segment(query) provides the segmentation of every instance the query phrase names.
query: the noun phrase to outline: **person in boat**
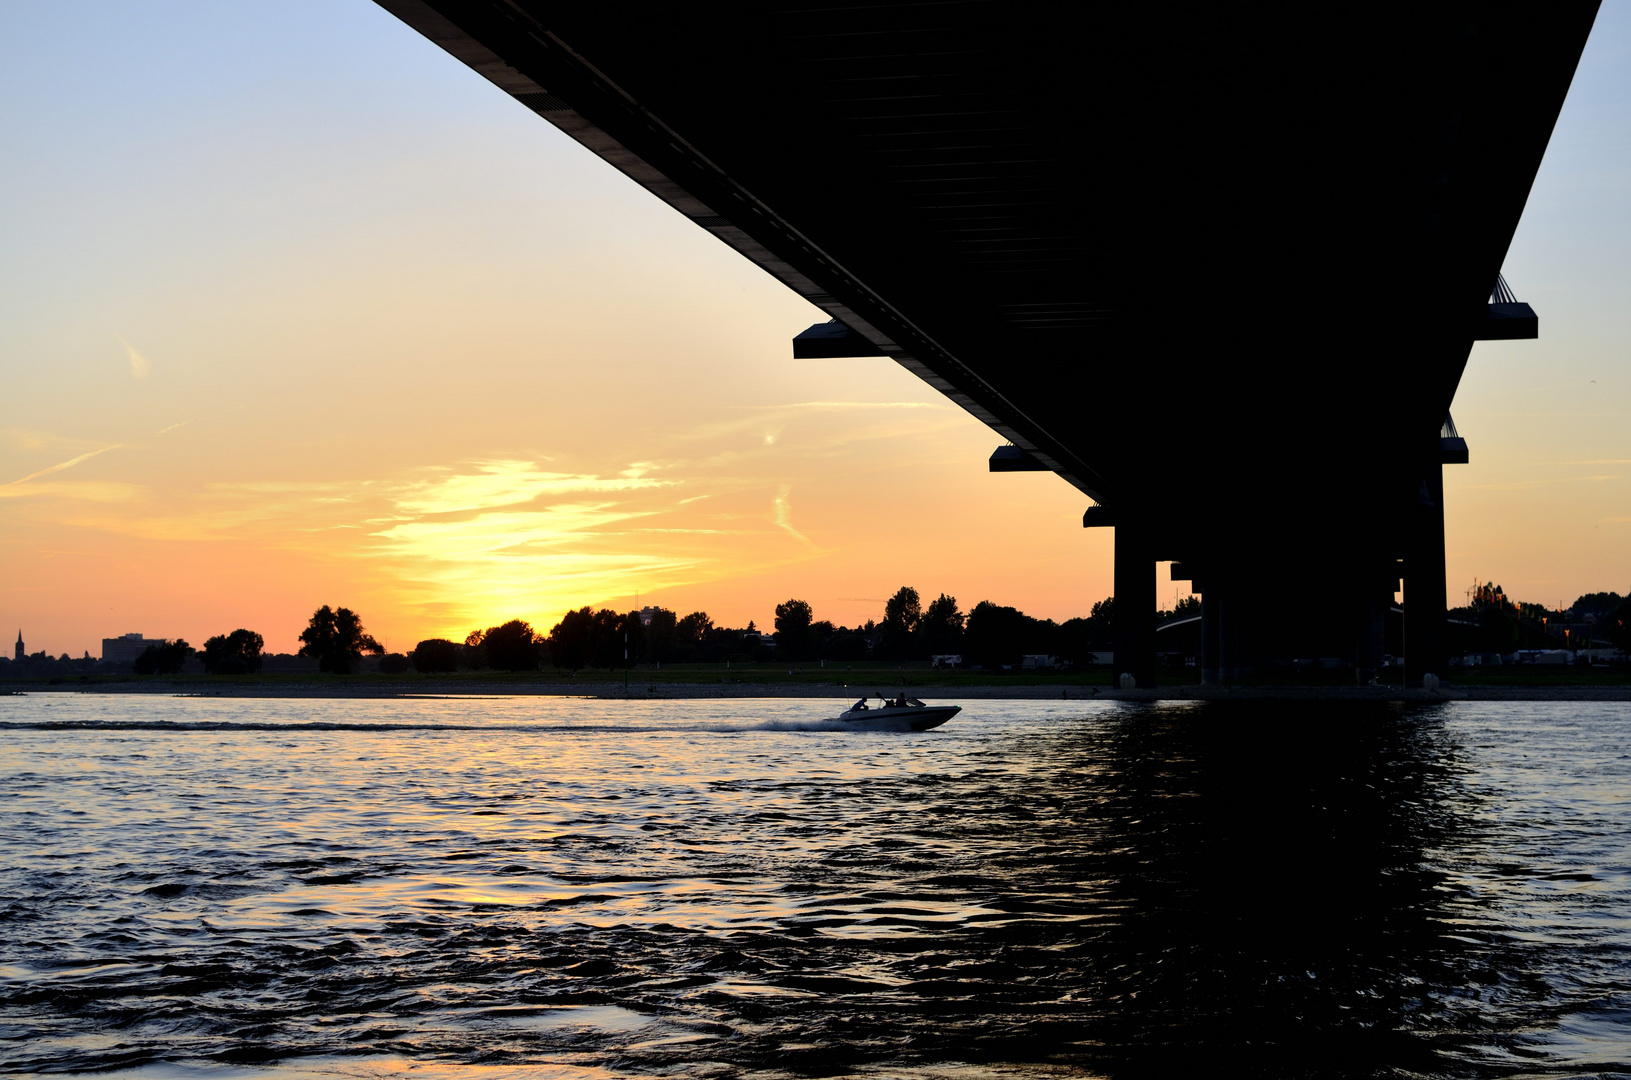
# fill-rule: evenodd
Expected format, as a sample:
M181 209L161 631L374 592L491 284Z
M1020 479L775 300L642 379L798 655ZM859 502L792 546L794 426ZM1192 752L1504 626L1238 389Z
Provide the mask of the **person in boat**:
M908 707L907 698L903 690L891 704L894 708L904 708Z
M857 711L870 710L865 696L852 707L852 711Z

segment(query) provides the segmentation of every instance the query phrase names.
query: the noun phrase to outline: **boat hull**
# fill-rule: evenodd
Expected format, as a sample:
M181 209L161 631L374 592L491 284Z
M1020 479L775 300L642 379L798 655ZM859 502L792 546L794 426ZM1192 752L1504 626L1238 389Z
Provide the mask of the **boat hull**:
M848 727L856 730L879 731L922 731L941 726L962 710L960 706L890 707L862 710L848 710L837 718Z

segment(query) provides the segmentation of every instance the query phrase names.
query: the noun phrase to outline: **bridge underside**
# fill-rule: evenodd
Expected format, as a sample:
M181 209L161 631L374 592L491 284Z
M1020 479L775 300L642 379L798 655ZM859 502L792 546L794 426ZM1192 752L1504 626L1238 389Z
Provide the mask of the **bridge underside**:
M1117 536L1118 666L1153 681L1153 562L1180 559L1205 599L1208 670L1223 678L1336 639L1365 672L1380 649L1378 623L1402 574L1409 622L1405 649L1415 673L1442 669L1444 603L1440 431L1475 338L1488 335L1489 298L1596 11L1592 3L1523 10L1494 4L1205 12L972 2L639 8L517 0L378 0L390 11L815 303L850 331L825 354L881 353L910 368L1093 500Z

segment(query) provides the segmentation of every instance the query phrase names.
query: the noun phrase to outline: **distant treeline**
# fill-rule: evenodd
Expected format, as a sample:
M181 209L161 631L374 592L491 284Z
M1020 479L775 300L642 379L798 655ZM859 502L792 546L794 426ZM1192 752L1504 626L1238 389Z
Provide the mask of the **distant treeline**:
M662 607L626 612L585 607L569 612L545 635L520 618L469 634L462 642L428 638L406 654L387 653L350 608L321 606L300 636L299 656L326 673L355 671L365 655L377 656L381 672L450 672L459 670L618 669L628 665L663 663L921 661L935 656L960 655L965 664L992 669L1018 665L1026 654L1044 654L1079 665L1112 648L1114 600L1095 603L1088 615L1058 623L984 600L963 614L955 598L943 593L925 607L917 590L903 586L886 602L882 620L846 627L815 618L811 604L794 598L776 606L773 633L762 633L752 621L744 628L720 627L703 611L680 616ZM1606 643L1631 654L1631 598L1612 592L1586 593L1563 612L1509 600L1500 586L1486 583L1476 586L1467 605L1450 611L1452 635L1468 650L1506 653L1515 649L1555 647L1561 638L1571 649ZM241 628L207 639L200 651L179 638L148 648L130 664L36 652L20 660L0 655L0 678L57 678L133 671L137 674L177 675L195 658L211 674L249 674L261 671L267 658L261 634ZM1163 621L1199 615L1200 602L1191 596L1160 616Z
M240 628L229 633L208 638L202 651L196 650L183 639L168 640L161 645L149 646L132 662L135 674L178 674L182 672L189 658L197 654L209 674L245 674L258 672L262 667L264 640L259 633Z
M314 612L300 638L299 655L323 672L342 674L356 671L364 656L378 656L380 672L484 670L528 671L550 666L573 671L664 663L918 661L936 656L961 655L965 664L989 667L1017 666L1025 654L1047 654L1078 663L1091 662L1092 653L1110 648L1113 599L1097 602L1088 616L1059 623L1029 616L1017 609L982 600L964 615L954 597L942 593L925 608L916 589L903 586L886 602L883 619L846 627L815 618L811 604L794 598L776 606L773 633L764 633L752 622L740 628L718 626L701 610L683 616L662 607L626 612L585 607L569 612L545 635L520 618L470 634L461 642L441 638L422 640L407 655L387 653L352 609L325 605ZM129 666L39 653L20 664L0 658L0 676L57 677L128 670L141 675L180 675L195 658L211 674L251 674L261 671L266 659L263 636L242 628L207 639L201 651L180 638L149 647ZM1188 600L1171 617L1189 613Z
M208 638L202 650L196 649L183 639L171 639L148 647L132 661L105 661L91 657L88 651L78 659L65 653L56 659L43 652L37 652L21 660L0 658L0 677L61 677L80 675L122 673L151 674L180 674L195 656L200 660L205 671L214 674L241 674L258 672L262 668L264 643L261 634L239 628L231 633Z
M473 632L461 643L446 639L423 640L407 656L417 671L448 672L462 669L535 670L546 665L571 670L665 663L907 661L927 660L937 656L960 656L966 664L995 668L1018 665L1026 654L1046 654L1077 663L1090 663L1093 653L1110 649L1114 600L1096 603L1088 616L1057 623L1029 616L1015 608L981 600L965 615L955 597L942 593L925 607L916 589L902 586L886 603L882 620L847 627L816 618L809 602L793 598L775 607L774 633L766 635L752 621L744 628L719 627L705 611L683 615L661 607L628 612L584 607L567 613L547 634L538 633L524 619ZM1199 610L1191 597L1163 617L1184 617Z
M197 649L184 639L168 639L146 648L133 661L115 662L96 660L87 653L77 660L66 654L56 659L42 652L20 661L0 657L0 677L56 678L77 675L131 673L142 675L180 675L195 658L207 673L225 675L260 673L267 659L262 634L242 628L206 639L203 649ZM354 670L363 654L381 656L380 670L408 671L410 664L400 653L392 659L362 625L360 618L348 608L331 609L327 604L314 613L300 638L301 648L296 656L317 664L319 671L345 673ZM291 658L279 655L278 660L285 663Z
M1589 593L1578 598L1568 610L1550 610L1541 605L1510 600L1500 585L1486 582L1474 584L1466 605L1449 610L1450 638L1457 652L1508 654L1517 650L1559 648L1580 649L1609 646L1631 655L1631 598L1612 592Z

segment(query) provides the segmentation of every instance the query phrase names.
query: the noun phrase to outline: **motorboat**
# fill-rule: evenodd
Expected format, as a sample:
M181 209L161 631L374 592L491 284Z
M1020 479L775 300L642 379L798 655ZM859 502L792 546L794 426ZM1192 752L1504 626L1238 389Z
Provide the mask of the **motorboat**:
M954 705L930 706L914 698L887 699L879 695L880 705L870 706L864 698L839 716L838 720L859 730L894 731L922 731L941 726L962 710Z

